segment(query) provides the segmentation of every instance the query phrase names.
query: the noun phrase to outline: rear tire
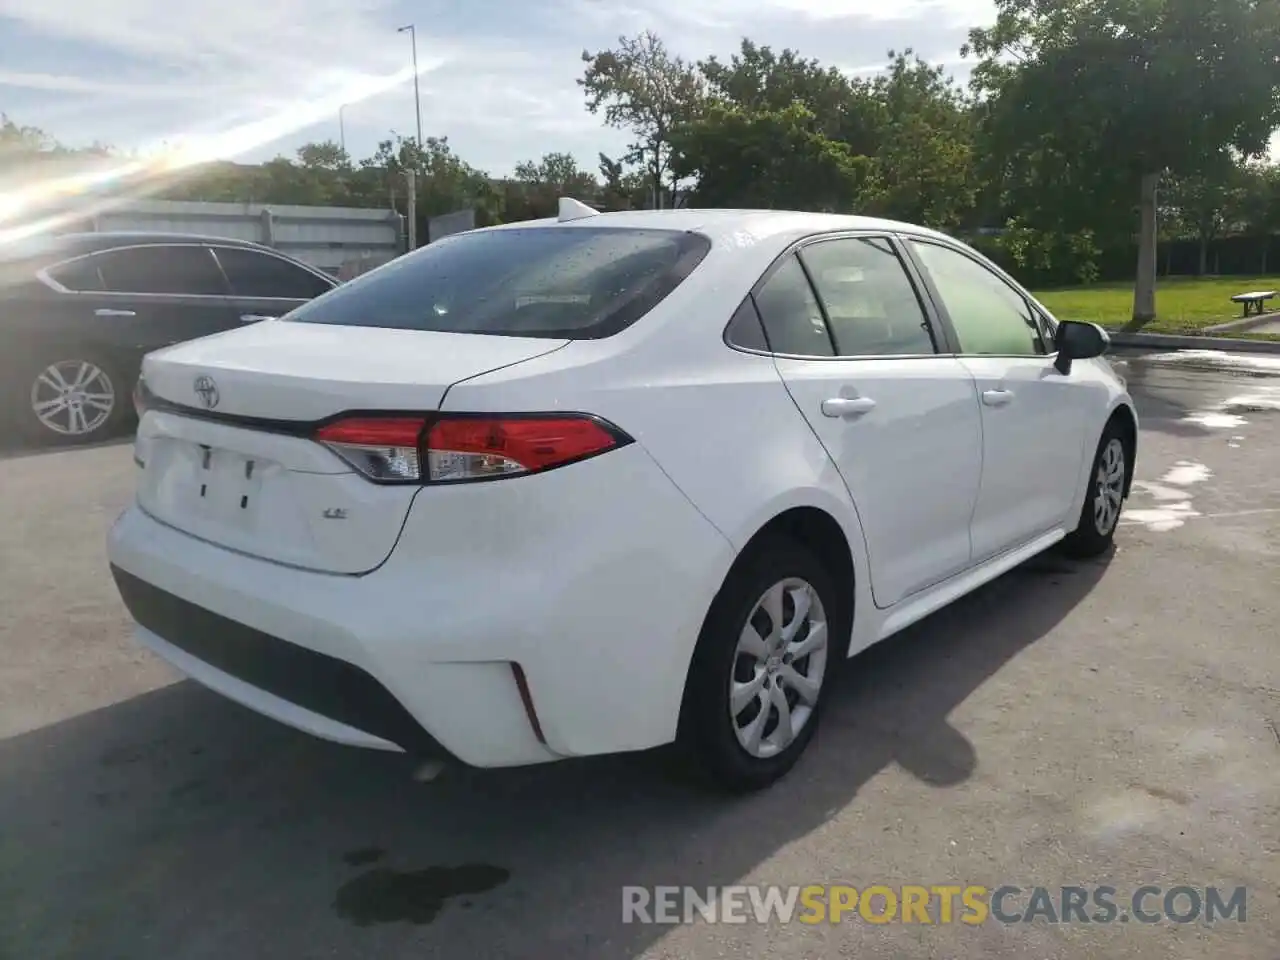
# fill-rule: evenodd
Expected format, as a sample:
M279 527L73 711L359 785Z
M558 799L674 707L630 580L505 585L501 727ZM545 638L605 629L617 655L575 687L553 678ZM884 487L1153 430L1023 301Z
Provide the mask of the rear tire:
M837 638L848 637L847 616L827 570L811 552L789 539L777 538L753 548L750 557L736 565L712 604L695 649L682 706L678 741L685 758L700 778L716 787L738 793L760 789L785 776L805 751L818 725L829 680L844 652Z
M24 367L26 372L16 377L10 403L19 434L27 441L39 445L60 443L80 445L101 441L119 434L132 413L130 401L131 386L113 360L79 349L44 351Z
M1082 559L1100 556L1111 548L1127 490L1129 474L1132 469L1131 458L1131 447L1121 426L1114 420L1107 424L1097 449L1087 483L1086 495L1077 527L1062 543L1063 551L1069 556Z

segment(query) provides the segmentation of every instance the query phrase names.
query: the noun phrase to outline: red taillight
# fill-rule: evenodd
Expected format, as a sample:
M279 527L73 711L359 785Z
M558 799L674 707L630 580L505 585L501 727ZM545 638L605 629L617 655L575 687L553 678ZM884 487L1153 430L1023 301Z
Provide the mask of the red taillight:
M427 419L398 417L354 417L336 421L321 428L315 437L373 480L396 482L444 482L487 479L538 472L596 455L629 442L624 434L592 417L580 415L537 415L503 416L441 415Z
M327 424L318 430L314 437L373 480L396 482L413 482L422 480L422 461L419 444L426 423L422 418L398 417L352 417Z

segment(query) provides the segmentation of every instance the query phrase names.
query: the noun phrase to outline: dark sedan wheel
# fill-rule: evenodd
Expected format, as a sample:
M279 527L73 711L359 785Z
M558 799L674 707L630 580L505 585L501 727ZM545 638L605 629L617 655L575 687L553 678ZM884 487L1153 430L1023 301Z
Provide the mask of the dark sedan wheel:
M124 378L111 363L102 358L69 353L46 356L28 366L28 375L20 380L20 389L14 399L20 428L28 440L35 442L87 443L105 439L116 434L129 414L129 390Z

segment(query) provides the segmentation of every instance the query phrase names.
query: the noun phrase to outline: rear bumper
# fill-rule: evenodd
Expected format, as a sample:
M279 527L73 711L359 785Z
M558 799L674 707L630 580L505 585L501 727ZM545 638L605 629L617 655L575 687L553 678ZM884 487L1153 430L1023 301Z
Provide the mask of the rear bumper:
M353 664L296 645L205 609L143 581L113 564L110 568L123 601L137 623L139 640L178 668L234 700L324 738L355 745L386 749L398 749L425 757L441 757L447 752L373 676Z
M422 490L387 563L363 577L315 573L245 556L180 533L133 506L118 519L109 536L108 551L120 593L139 625L139 639L195 680L257 711L321 737L354 745L454 758L481 767L523 765L572 756L642 749L671 741L675 731L687 668L702 619L734 556L729 545L637 445L562 470L504 482Z

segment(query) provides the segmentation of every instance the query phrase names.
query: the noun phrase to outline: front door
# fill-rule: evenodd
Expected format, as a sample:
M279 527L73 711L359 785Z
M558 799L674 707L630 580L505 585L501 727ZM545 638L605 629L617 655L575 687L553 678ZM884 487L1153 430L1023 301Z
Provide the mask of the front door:
M1081 451L1085 440L1084 409L1076 396L1078 388L1071 375L1064 376L1055 369L1045 334L1025 296L986 266L954 247L924 241L910 241L910 246L932 284L955 334L961 361L974 376L981 404L983 460L981 490L973 517L972 532L975 563L1019 546L1073 519L1067 516L1077 493Z
M981 428L973 378L959 360L937 354L931 321L894 245L883 236L825 238L807 245L777 268L755 295L777 368L796 404L838 468L854 502L866 539L874 601L882 609L965 569L970 562L969 520L977 497L981 466Z

